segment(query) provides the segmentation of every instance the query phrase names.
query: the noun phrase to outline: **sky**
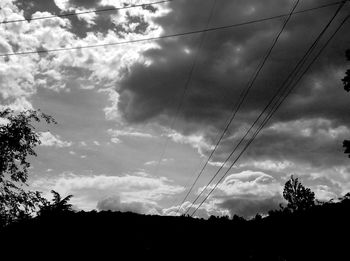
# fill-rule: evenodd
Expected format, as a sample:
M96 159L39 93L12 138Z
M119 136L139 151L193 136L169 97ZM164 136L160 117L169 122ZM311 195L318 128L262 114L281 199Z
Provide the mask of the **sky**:
M27 20L31 18L150 3L152 0L1 0L0 5L0 21L18 20L26 18L26 22L0 23L0 108L10 107L15 110L39 109L55 118L57 125L37 125L42 144L36 148L38 156L31 158L29 186L49 197L52 189L65 196L72 193L74 209L130 211L146 214L174 215L178 209L183 213L219 168L279 87L335 12L337 5L293 15L281 35L276 45L214 155L184 204L180 207L182 200L213 149L229 118L233 107L280 30L286 17L225 29L155 40L99 47L22 55L2 55L12 53L38 51L130 41L229 25L289 13L295 3L291 0L217 0L215 4L213 0L179 0L147 6L45 19ZM303 184L313 190L320 201L339 197L350 191L350 161L343 152L342 141L350 136L349 94L344 91L341 80L350 64L345 57L345 50L350 48L349 26L347 22L244 154L228 172L222 182L199 208L195 215L206 218L212 215L237 215L250 217L278 207L283 200L282 193L284 184L292 174L300 178ZM330 0L303 0L297 6L296 11L335 2ZM330 33L350 11L348 2L330 27ZM233 158L224 167L221 176L227 170Z

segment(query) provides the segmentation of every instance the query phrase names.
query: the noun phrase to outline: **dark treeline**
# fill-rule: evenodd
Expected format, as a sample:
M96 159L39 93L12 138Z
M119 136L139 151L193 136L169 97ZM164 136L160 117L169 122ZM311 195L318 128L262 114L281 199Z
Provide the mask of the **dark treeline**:
M47 211L33 218L15 222L2 229L1 234L1 247L8 250L12 249L16 255L35 253L36 257L44 258L48 255L69 256L75 255L80 257L98 256L102 258L109 256L116 258L127 255L130 259L138 257L147 258L159 258L166 260L177 258L182 259L186 257L219 257L228 256L232 260L344 260L340 257L349 256L348 243L350 212L350 193L334 202L317 203L305 209L292 210L289 206L271 212L265 218L258 215L250 221L236 215L232 218L211 216L208 220L192 218L187 216L158 216L106 211L75 212L68 209Z

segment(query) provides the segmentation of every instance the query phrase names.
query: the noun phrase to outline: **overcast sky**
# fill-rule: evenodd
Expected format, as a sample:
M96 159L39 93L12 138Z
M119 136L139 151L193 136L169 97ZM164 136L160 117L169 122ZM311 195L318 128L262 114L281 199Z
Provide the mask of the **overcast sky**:
M0 57L0 108L9 106L16 110L39 109L55 118L58 124L49 126L40 125L42 145L37 148L38 158L31 158L30 186L48 195L52 188L63 195L74 194L72 201L77 209L117 210L170 215L174 213L206 160L217 140L239 96L279 32L286 17L228 29L198 34L121 45L36 54ZM349 94L344 91L341 80L350 64L345 60L345 51L350 46L349 21L335 37L320 58L223 181L198 211L198 216L236 214L248 217L278 206L285 181L293 174L300 177L303 183L314 191L318 199L326 200L338 197L350 191L350 161L343 152L342 141L350 136ZM169 3L73 16L0 24L0 54L105 44L186 32L205 28L211 12L209 27L222 26L289 13L295 2L291 0L218 0L213 10L213 0L175 0ZM308 48L335 12L338 5L294 15L288 23L277 44L213 158L182 209L186 208L213 175ZM153 2L149 0L1 0L0 5L0 21L39 17ZM297 7L297 11L334 2L330 0L303 0ZM330 33L350 11L347 3L331 26ZM181 100L194 60L196 64L183 103Z

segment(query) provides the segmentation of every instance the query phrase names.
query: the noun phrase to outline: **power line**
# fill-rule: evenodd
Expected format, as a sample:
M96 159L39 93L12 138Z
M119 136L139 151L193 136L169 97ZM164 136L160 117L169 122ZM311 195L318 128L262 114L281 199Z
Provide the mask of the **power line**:
M323 35L342 7L341 5L335 14L311 46L306 53L301 59L293 70L289 75L282 85L277 91L270 101L255 121L248 130L244 136L236 146L232 152L223 165L229 160L233 154L244 140L268 108L279 94L283 87L290 79L298 74L298 72L305 63L307 59L316 46L320 39ZM263 122L257 130L253 136L234 162L233 162L229 168L222 177L216 184L210 192L192 214L192 217L198 209L215 189L235 163L237 162L240 157L247 148L250 145L266 123L271 118L274 111L272 108L265 118ZM211 181L210 181L202 192L207 188L212 181L218 174L220 169L215 175ZM283 93L279 96L282 97ZM276 105L277 101L274 106Z
M180 209L183 204L188 197L190 193L199 179L210 160L227 132L236 115L244 102L255 82L271 54L278 41L286 26L298 5L301 0L296 0L287 18L284 22L282 27L273 41L271 46L253 74L251 78L248 82L247 87L242 91L238 100L237 107L235 103L235 105L232 112L228 122L223 131L213 150L211 151L210 155L201 170L197 176L190 189L183 200L179 208ZM187 208L190 209L193 205L193 203ZM199 198L196 198L195 202Z
M176 110L175 115L172 121L170 129L174 129L174 125L175 125L177 118L182 106L184 101L192 79L193 74L198 61L198 58L205 40L206 32L203 32L202 36L199 42L197 50L189 72L181 98ZM205 25L206 30L209 26L212 19L217 1L218 0L213 0L213 4L212 4L208 18ZM165 154L166 149L168 145L169 139L169 137L166 141L165 146L164 146L159 160L156 166L155 170L155 174L159 173L158 172L159 167Z
M197 52L191 68L190 71L188 78L185 85L185 89L182 96L181 102L178 107L176 113L176 117L173 123L175 122L179 112L181 108L188 88L190 84L199 55L205 40L206 34L206 32L204 32L201 39L199 45L198 50ZM209 17L206 24L206 28L208 28L212 19L217 1L218 0L214 0L213 3ZM181 204L177 210L176 214L179 210L182 204ZM174 125L170 128L173 129ZM191 192L189 190L188 194ZM187 194L185 198L187 198Z
M286 93L281 100L277 103L276 102L273 109L272 109L270 114L268 118L265 118L264 123L263 121L263 126L259 128L263 128L272 117L273 115L278 109L282 104L284 101L290 94L296 86L298 82L300 82L303 77L306 73L311 67L311 66L317 59L335 36L346 22L350 17L350 14L343 19L343 20L324 45L323 46L316 56L314 57L312 61L309 65L305 70L301 76L300 75L298 79L296 82ZM256 136L259 134L260 130L255 133L254 135Z
M253 136L245 146L243 150L241 152L236 159L225 173L215 185L208 194L205 198L198 206L192 214L191 216L193 216L196 212L207 199L210 195L217 187L223 179L227 174L228 172L239 159L246 150L255 139L256 137L271 118L273 115L295 87L303 77L307 71L311 68L311 66L317 59L330 42L334 37L336 33L340 30L344 23L348 20L350 16L347 16L344 20L340 27L338 27L336 31L332 36L332 37L328 39L327 43L323 46L321 50L309 65L290 90L289 90L287 95L282 98L282 99L277 106L270 115L266 118L265 119L263 123L259 128L254 134Z
M76 16L84 14L95 13L106 12L111 11L115 11L140 7L144 7L161 4L171 2L175 0L164 0L162 1L152 2L144 4L131 5L122 7L118 7L110 8L100 9L70 13L62 14L47 16L40 17L28 18L14 20L10 20L6 21L6 20L0 22L0 24L6 24L20 22L30 21L37 20L50 19L60 17L65 17Z
M84 49L91 48L95 48L121 45L148 41L152 41L164 39L189 35L201 33L227 29L258 23L271 20L287 17L290 14L282 14L280 15L258 19L245 22L238 23L222 26L199 30L195 30L186 32L167 35L131 40L116 42L100 44L93 45L79 46L61 48L44 50L27 51L10 53L6 53L0 54L0 57L4 57L21 55L38 54L44 53L59 52L63 51ZM317 7L311 8L306 9L295 12L293 15L312 11L336 5L343 1L339 1L325 5L322 5ZM346 1L350 1L350 0L346 0Z
M274 106L270 111L265 117L265 118L243 149L228 169L206 196L197 207L194 211L191 216L193 216L196 212L207 199L220 183L246 150L255 139L260 132L278 109L285 100L307 72L322 53L337 33L349 18L349 14L342 22L335 31L330 37L307 67L300 76L289 89L284 89L283 92L287 91L282 98L282 93L279 98L280 100L276 102ZM278 95L278 94L282 89L285 83L290 80L291 76L296 77L298 73L307 60L311 53L315 48L317 44L321 38L328 29L330 25L338 14L344 5L346 1L344 1L339 7L334 15L308 50L306 54L303 56L289 76L288 75L287 79L278 90L274 96L247 132L245 136L241 139L239 144L235 147L234 151L235 151L255 125L266 110L273 101ZM211 182L206 185L207 189ZM233 153L231 153L229 157L230 158ZM293 80L289 83L291 84Z

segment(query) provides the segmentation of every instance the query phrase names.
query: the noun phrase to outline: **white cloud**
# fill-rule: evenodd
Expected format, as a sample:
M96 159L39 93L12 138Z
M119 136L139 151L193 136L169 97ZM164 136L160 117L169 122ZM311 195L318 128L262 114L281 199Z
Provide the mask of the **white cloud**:
M208 218L211 215L222 216L238 214L247 217L254 216L257 212L266 213L267 211L277 207L283 200L281 196L282 190L283 189L280 183L271 176L262 172L244 171L239 173L229 175L224 180L213 192L203 204L198 209L195 214L196 217ZM199 206L199 201L191 207L192 202L185 202L179 210L180 215L188 210L188 214L192 214L195 209ZM173 206L164 210L163 214L168 215L175 215L179 207L180 206ZM204 188L199 188L197 193L201 192ZM208 187L208 191L212 189L213 185ZM202 195L206 195L205 191Z
M120 137L139 138L152 138L154 137L152 134L138 131L132 128L127 128L118 130L112 129L108 129L107 132L111 137L111 142L112 142L117 144L122 142L120 139Z
M109 88L107 89L102 89L98 91L101 92L106 92L108 95L108 97L110 104L111 105L104 108L105 116L107 120L120 120L121 117L119 111L118 112L119 95L113 88Z
M252 167L264 170L278 171L282 171L288 169L292 167L294 167L294 163L286 160L282 161L266 160L257 161L259 160L255 161L250 161L240 164L239 163L239 167Z
M281 190L282 188L279 182L274 179L271 175L266 174L262 172L248 171L244 171L239 173L228 175L221 184L217 187L212 196L213 197L239 197L248 195L249 197L254 196L260 198L265 198L274 196L277 194L281 194ZM209 190L214 186L209 186ZM201 187L200 191L203 189Z
M32 104L24 97L19 97L21 98L17 98L14 100L10 100L7 105L0 105L0 110L2 110L6 108L8 108L17 112L29 110L33 109Z
M115 137L113 137L112 139L111 137L111 142L117 144L121 143L121 140Z
M72 144L72 142L65 141L61 140L60 136L58 135L54 135L50 132L41 132L40 135L41 146L53 146L61 148L66 147L70 147Z
M59 73L50 66L42 66L43 61L48 59L42 58L36 54L29 55L2 57L0 65L0 86L1 84L0 94L9 105L12 100L16 100L19 107L18 102L22 103L22 107L31 107L28 98L36 93L36 82L35 77L41 74L46 76L48 79L61 80ZM25 22L5 24L0 25L0 39L1 53L13 52L12 46L19 46L18 52L29 51L41 48L57 48L57 44L62 45L67 44L74 36L62 27L68 27L69 23L67 19L57 18L45 20L37 20L29 22ZM17 8L13 3L1 1L0 6L0 20L24 19L23 12L19 12ZM37 17L51 15L46 12L36 12L32 17ZM39 78L37 82L43 82Z
M210 150L213 146L211 145L207 142L202 134L194 134L186 136L179 133L175 131L170 131L170 133L166 135L171 138L174 142L182 144L187 144L191 146L196 149L201 156L204 156L204 152Z
M219 208L216 204L214 200L207 202L203 203L198 209L199 204L196 204L192 205L192 202L187 201L180 207L179 205L175 206L172 206L163 210L163 215L172 216L180 215L183 214L187 213L187 215L192 215L194 211L195 210L196 210L195 214L192 216L197 217L204 218L208 218L212 215L217 216L229 216L230 214L228 210L227 209Z
M149 166L153 166L157 165L158 162L156 161L147 161L149 162L145 162L144 165Z
M338 195L331 190L328 186L324 185L318 185L316 186L312 186L311 189L315 194L315 197L319 200L323 201L327 201L331 199L335 199L338 198Z
M120 196L115 195L117 196L108 197L102 200L100 200L97 204L97 209L100 210L107 210L125 212L132 212L142 214L160 214L160 209L157 204L153 204L141 202L123 202L120 198Z
M90 13L78 14L77 17L80 20L82 20L86 22L89 28L90 27L96 24L94 20L96 19L97 15L96 13L92 12ZM89 11L90 10L84 9L76 9L76 11L77 13Z
M213 161L209 161L208 164L208 165L217 167L221 167L222 166L224 162ZM227 163L223 166L226 167L230 166L229 165L229 163ZM236 167L234 166L233 166L234 168Z
M283 122L275 123L263 132L269 132L271 131L277 133L287 133L293 136L298 136L307 138L310 137L316 138L321 140L323 139L332 140L340 138L345 137L350 134L350 129L343 125L335 126L332 121L325 119L319 118L314 119L302 120L298 120L287 122Z
M145 60L141 53L157 44L150 42L131 45L121 45L116 48L112 47L104 48L92 48L50 53L43 55L35 54L20 56L1 57L0 68L0 96L5 99L12 99L12 101L5 101L9 104L16 98L28 107L30 97L36 93L38 87L59 91L67 90L67 82L73 80L81 85L83 89L90 89L94 87L113 88L125 71L137 61ZM105 35L98 32L87 32L86 37L80 38L69 30L72 26L69 19L56 17L51 19L26 21L19 23L4 24L0 25L0 53L10 53L14 51L14 47L19 47L18 52L42 49L52 49L110 43L139 38L140 34L132 30L125 32L122 37L111 29ZM162 32L153 22L154 16L159 16L161 12L152 13L141 8L134 8L139 10L122 11L117 13L119 18L126 21L131 13L144 17L149 24L147 34L151 36L157 36ZM0 20L24 19L23 12L19 10L12 1L0 1ZM106 119L114 119L118 117L118 93L111 89L109 91L111 106L105 108ZM69 6L69 2L65 0L56 0L56 5L63 10L79 11ZM89 25L93 25L96 14L92 13L77 16L86 21ZM66 69L72 67L81 72L84 77L76 77L72 71ZM32 17L51 16L49 12L36 12ZM128 27L128 23L122 26Z
M158 161L147 161L149 162L145 162L144 165L149 166L154 166L158 164ZM165 159L167 158L161 160L161 164L165 164L165 163L174 161L174 159Z
M57 7L58 7L62 10L66 10L69 6L69 0L54 0L55 3Z
M203 204L199 207L194 216L203 218L207 218L212 215L219 216L232 216L236 214L243 216L247 218L253 216L257 213L267 213L267 211L278 207L279 203L284 202L281 196L282 188L281 184L271 176L262 172L244 171L239 173L229 175L224 180L213 192ZM199 206L199 201L190 208L192 202L185 202L181 207L179 212L180 214L184 213L189 209L188 214L192 214L195 209ZM180 206L173 206L164 210L162 214L169 215L174 215L179 207ZM209 186L207 191L212 189L213 185ZM201 192L203 188L199 188L197 193ZM202 195L206 195L205 191Z
M64 195L73 194L75 202L80 208L91 209L96 207L97 202L105 200L109 198L120 197L120 199L123 203L138 202L148 205L157 205L159 201L167 197L183 192L184 188L180 186L172 184L172 181L162 177L155 177L148 175L138 175L136 172L134 175L116 176L98 175L88 176L78 175L71 173L65 173L57 177L49 178L41 178L34 181L31 186L36 189L41 190L47 193L52 189Z

